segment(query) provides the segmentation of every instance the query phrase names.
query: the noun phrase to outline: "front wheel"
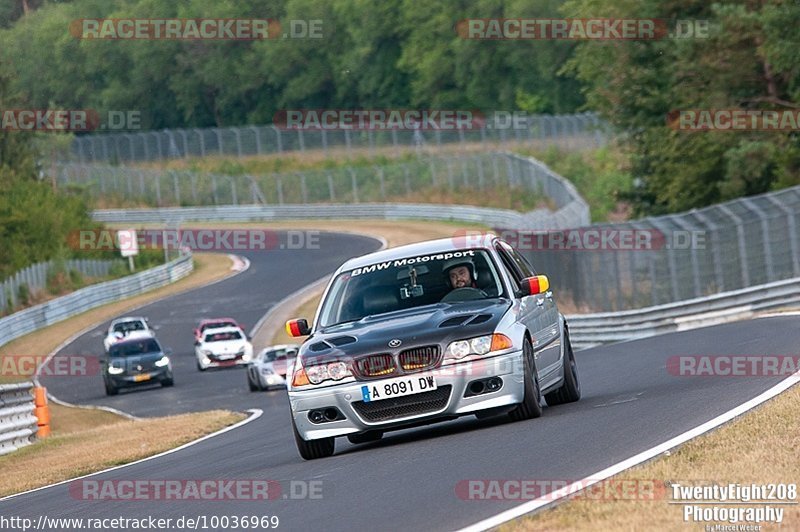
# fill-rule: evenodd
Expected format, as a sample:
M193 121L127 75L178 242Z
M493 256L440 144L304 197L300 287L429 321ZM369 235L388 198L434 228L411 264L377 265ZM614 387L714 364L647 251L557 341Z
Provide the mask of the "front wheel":
M300 456L305 460L310 460L333 456L335 445L335 441L333 437L324 438L320 439L307 441L303 439L297 429L292 419L292 424L296 445Z
M119 394L119 389L112 385L108 383L105 383L105 389L106 395L110 396L114 396Z
M565 328L564 337L565 335L564 381L561 387L545 395L545 399L548 405L553 406L578 401L581 396L581 391L574 354L569 337L567 329Z
M249 371L248 372L248 382L249 390L252 392L260 391L262 389L260 385L255 384L252 379L252 377Z
M542 413L542 408L540 402L541 396L537 378L533 354L533 348L529 340L526 338L523 345L524 379L524 397L522 402L513 410L509 414L512 420L519 421L541 417Z
M206 370L207 368L204 367L198 359L197 362L197 366L198 370L202 372Z

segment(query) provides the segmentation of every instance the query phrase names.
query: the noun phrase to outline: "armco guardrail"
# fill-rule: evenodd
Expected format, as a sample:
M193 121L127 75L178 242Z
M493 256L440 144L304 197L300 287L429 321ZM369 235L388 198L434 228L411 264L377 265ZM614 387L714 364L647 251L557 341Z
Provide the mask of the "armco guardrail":
M429 204L389 204L322 205L246 206L195 207L175 208L118 210L114 209L94 211L93 218L97 221L112 223L167 223L195 221L236 222L261 221L276 221L290 219L383 219L392 220L415 219L464 221L495 227L514 225L531 229L551 227L554 222L552 212L544 210L538 210L523 214L516 211L465 206ZM457 230L454 226L454 236Z
M29 382L0 385L0 455L7 454L31 443L31 439L37 432L37 419L34 414L35 407L32 392L35 383Z
M191 255L187 254L166 264L116 280L95 284L63 296L21 311L0 319L0 346L15 339L73 316L102 305L151 290L174 282L190 273L194 267Z
M0 312L4 312L9 308L13 308L18 304L20 287L24 285L30 293L46 289L48 276L52 271L61 269L65 272L77 271L84 275L95 277L107 276L115 263L125 264L124 260L99 260L71 259L62 262L52 261L37 263L17 272L12 276L0 283Z
M800 304L800 277L738 290L662 305L626 311L567 316L572 343L577 349L608 343L635 339L749 318L761 311Z

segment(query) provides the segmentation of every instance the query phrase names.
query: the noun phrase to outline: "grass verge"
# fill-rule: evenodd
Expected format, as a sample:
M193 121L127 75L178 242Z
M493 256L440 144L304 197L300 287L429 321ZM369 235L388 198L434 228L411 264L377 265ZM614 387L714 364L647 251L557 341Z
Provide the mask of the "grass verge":
M738 483L742 484L797 483L800 478L800 461L797 457L800 450L800 386L795 386L756 409L710 433L688 442L666 457L659 458L629 470L613 478L618 479L678 483L685 486ZM693 526L699 530L703 523L683 522L683 504L671 504L671 491L668 486L663 496L652 500L608 499L581 497L557 507L504 525L501 530L545 531L566 529L580 531L613 530L643 530L650 529L675 530ZM800 505L784 505L782 530L800 530ZM745 504L740 507L756 506Z
M71 420L67 417L58 421L66 423L67 427L47 439L0 458L0 497L32 489L130 462L160 453L221 429L245 418L244 414L222 411L211 411L135 421L125 420L104 412L102 414L116 418L99 425L85 424L85 419L80 416ZM66 412L77 409L55 407L53 413L54 421Z

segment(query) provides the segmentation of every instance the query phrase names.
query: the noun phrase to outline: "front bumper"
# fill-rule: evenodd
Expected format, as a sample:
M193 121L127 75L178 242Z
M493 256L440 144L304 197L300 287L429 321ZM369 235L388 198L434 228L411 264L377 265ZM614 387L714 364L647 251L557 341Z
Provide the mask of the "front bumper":
M259 379L261 386L265 388L272 387L286 387L287 382L285 376L276 373L267 375L263 374L259 372Z
M443 398L443 407L417 414L413 412L382 421L369 421L355 409L354 403L362 403L362 385L378 385L382 380L352 382L322 388L289 391L290 404L295 425L302 438L308 440L339 436L371 430L393 430L443 419L448 419L485 410L520 404L524 397L524 376L521 349L489 358L445 366L435 370L412 374L436 376L437 390L450 385L449 397ZM465 397L469 385L472 381L499 376L504 383L499 390L478 395ZM345 419L315 424L310 421L308 415L311 410L330 408L335 406Z
M159 383L164 380L171 378L171 369L166 366L162 368L156 368L149 371L145 371L139 374L125 374L115 375L107 374L105 379L115 387L120 388L141 385Z
M241 365L247 365L252 359L246 355L238 355L233 358L224 360L217 358L216 360L209 358L207 364L203 357L197 357L201 365L205 368L220 368Z

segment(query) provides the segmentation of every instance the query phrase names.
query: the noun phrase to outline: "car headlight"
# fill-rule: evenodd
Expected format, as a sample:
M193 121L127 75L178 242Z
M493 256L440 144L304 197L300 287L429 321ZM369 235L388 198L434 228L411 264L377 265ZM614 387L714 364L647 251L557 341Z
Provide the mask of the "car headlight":
M162 358L155 362L155 366L158 367L164 367L169 365L170 361L168 357L167 356L163 356Z
M125 368L112 365L111 364L108 368L108 373L112 375L118 375L124 373L124 369Z
M454 362L471 355L476 355L481 356L493 352L511 348L513 345L512 341L506 336L496 332L495 334L451 342L445 351L444 363Z
M208 357L212 355L214 353L210 350L205 349L201 350L201 354L206 357Z
M336 361L325 364L321 364L310 366L304 369L308 380L312 384L318 384L324 381L329 380L339 381L352 375L346 363L341 361Z
M261 368L261 373L264 375L273 375L274 373L274 371L270 368Z

